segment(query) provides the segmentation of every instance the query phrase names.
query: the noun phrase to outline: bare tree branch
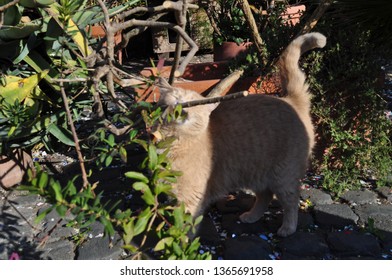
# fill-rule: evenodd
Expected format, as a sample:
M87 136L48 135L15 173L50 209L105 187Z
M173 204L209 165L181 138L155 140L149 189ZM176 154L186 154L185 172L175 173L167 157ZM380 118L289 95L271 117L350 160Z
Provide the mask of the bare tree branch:
M265 64L266 60L266 55L264 49L264 43L259 33L257 25L252 13L251 9L247 0L241 0L240 3L242 9L244 13L245 19L251 31L254 43L259 53Z
M305 24L304 26L298 34L297 36L299 36L310 32L316 25L320 19L331 5L333 1L334 0L322 0L322 1L319 5Z
M188 6L188 0L184 0L181 2L182 1L175 2L169 1L165 1L163 4L164 7L176 9L174 11L176 19L178 26L184 29L186 25L187 20L186 17ZM183 38L179 33L177 34L176 45L175 53L174 57L174 61L169 78L169 84L172 84L176 75L176 72L178 68L180 63L180 59L183 46Z
M174 76L178 77L184 73L186 67L189 63L192 58L198 50L198 46L196 44L183 29L179 26L175 24L167 22L154 22L142 20L132 19L120 24L113 23L115 32L128 28L135 26L155 27L168 28L173 30L181 36L184 40L190 47L191 49L186 56L176 71Z
M221 96L224 91L229 87L231 86L243 75L244 71L243 69L240 69L233 72L228 76L220 81L208 95L208 97L214 97Z

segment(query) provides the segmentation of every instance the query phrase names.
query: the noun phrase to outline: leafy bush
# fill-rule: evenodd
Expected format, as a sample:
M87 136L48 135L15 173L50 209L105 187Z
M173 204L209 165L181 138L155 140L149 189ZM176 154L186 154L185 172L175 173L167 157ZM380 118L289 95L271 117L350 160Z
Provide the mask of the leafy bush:
M392 129L391 122L385 117L386 102L382 95L382 76L381 67L391 55L390 51L379 47L378 43L372 39L373 33L360 23L354 23L346 27L342 25L341 16L337 13L328 14L334 18L325 17L323 21L317 25L317 30L325 34L329 40L325 51L310 53L303 64L308 76L314 94L313 99L313 110L317 131L317 143L313 165L316 170L324 174L324 187L337 193L346 188L360 188L360 179L376 179L378 185L384 185L392 171L392 147L391 143Z
M172 185L180 174L171 170L167 157L170 142L161 142L157 146L139 137L136 129L129 133L129 139L117 143L111 133L103 142L107 144L101 148L100 158L102 155L107 166L107 157L111 163L115 154L112 150L120 146L125 153L124 143L135 144L144 150L146 155L140 167L142 171L128 171L124 175L133 180L133 190L140 193L145 207L133 211L129 209L120 209L119 205L120 201L102 203L102 193L96 194L94 190L96 185L89 185L83 188L75 184L75 179L67 182L65 186L38 167L37 175L30 172L29 184L21 187L21 189L40 195L46 199L52 206L37 217L37 222L44 218L47 214L54 210L63 218L67 218L67 214L71 213L74 217L69 221L69 225L86 231L93 222L98 221L104 225L106 235L113 236L116 230L120 233L124 242L124 247L131 255L133 259L149 258L180 259L211 259L210 253L200 254L198 249L200 245L199 238L189 239L194 235L196 227L201 222L201 217L194 219L191 215L186 213L183 205L178 206L173 202L171 193ZM160 240L152 247L150 240L156 240ZM156 113L145 114L146 117L157 115ZM164 150L158 154L157 149ZM140 237L136 243L135 237Z

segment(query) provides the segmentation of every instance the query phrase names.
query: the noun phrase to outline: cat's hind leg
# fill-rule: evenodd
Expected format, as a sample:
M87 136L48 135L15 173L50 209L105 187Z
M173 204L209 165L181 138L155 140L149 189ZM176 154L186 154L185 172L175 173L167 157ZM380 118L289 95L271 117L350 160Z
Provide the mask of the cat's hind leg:
M292 190L281 192L283 191L279 191L275 192L278 199L283 208L283 221L281 226L278 230L277 235L283 237L285 237L295 233L297 227L298 219L298 214L299 194L299 190L295 189L290 189Z
M268 208L269 204L271 201L273 196L272 192L268 190L266 190L262 191L256 192L256 199L251 209L240 216L240 221L246 223L253 223L259 220L264 214L264 213Z

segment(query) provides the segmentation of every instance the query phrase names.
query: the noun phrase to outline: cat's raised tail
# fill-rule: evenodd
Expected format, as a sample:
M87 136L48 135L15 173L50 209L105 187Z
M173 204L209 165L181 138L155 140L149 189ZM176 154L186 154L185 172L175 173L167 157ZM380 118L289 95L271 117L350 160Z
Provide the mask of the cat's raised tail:
M310 106L310 99L305 75L299 67L298 62L301 55L307 51L316 48L323 48L326 44L326 37L319 33L314 32L300 36L293 40L282 54L279 60L280 73L283 93L290 102L295 106L297 110L308 110Z

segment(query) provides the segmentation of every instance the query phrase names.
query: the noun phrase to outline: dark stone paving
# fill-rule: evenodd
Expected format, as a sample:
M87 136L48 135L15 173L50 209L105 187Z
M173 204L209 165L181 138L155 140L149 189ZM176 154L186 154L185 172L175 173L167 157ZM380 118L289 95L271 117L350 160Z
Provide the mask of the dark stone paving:
M337 201L333 201L329 194L319 189L311 188L301 191L301 205L297 232L286 238L279 238L275 234L281 223L282 213L278 201L273 201L268 211L262 219L252 224L241 223L238 218L240 214L250 208L254 200L253 195L242 193L231 195L220 201L206 214L199 231L202 244L201 250L208 251L217 259L392 259L392 205L390 197L391 187L374 190L365 189L343 193ZM78 235L78 231L71 227L67 227L68 218L61 219L54 211L37 224L33 220L49 206L40 197L13 191L5 200L5 193L0 199L0 259L8 259L16 254L23 259L122 259L127 258L120 235L116 234L112 240L104 236L103 226L97 223L91 225L91 229L87 235Z

